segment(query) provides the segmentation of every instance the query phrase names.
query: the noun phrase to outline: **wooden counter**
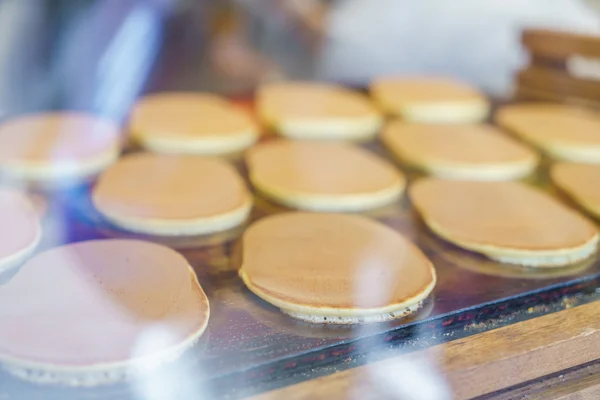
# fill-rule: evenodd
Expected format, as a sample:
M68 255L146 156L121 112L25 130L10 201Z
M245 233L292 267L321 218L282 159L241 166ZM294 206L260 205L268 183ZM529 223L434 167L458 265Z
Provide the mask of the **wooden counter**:
M478 397L482 399L596 399L600 398L600 358L600 301L587 304L442 344L423 350L390 358L318 378L252 397L252 400L325 398L330 399L367 399L400 398L392 393L376 371L393 371L395 367L426 362L440 370L451 388L455 399L469 399Z

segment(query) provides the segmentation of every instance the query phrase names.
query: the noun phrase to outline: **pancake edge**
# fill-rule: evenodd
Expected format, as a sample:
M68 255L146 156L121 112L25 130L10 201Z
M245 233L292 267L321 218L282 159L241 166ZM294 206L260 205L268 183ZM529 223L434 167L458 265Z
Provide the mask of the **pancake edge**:
M426 123L445 123L449 124L470 123L482 122L487 118L490 113L490 104L485 98L457 101L435 101L407 102L397 103L382 99L375 96L376 100L387 114L401 117L404 121Z
M545 144L530 142L549 155L552 158L563 161L598 164L600 161L600 146L590 146L575 144L557 144L553 145L549 144ZM528 138L523 137L524 141Z
M426 160L419 160L409 156L395 148L384 139L381 141L398 162L420 170L430 175L441 178L456 180L494 181L511 180L517 180L531 175L539 165L539 157L536 153L532 151L533 157L519 161L499 163L501 162L474 164L453 162Z
M502 263L506 263L532 267L547 268L552 268L566 266L583 260L591 256L596 252L599 236L598 231L586 242L579 246L571 248L562 248L554 250L528 250L504 247L487 244L477 243L460 240L454 238L435 223L425 216L421 214L426 225L437 235L443 239L461 248L482 254L491 259Z
M272 200L285 206L301 210L324 212L352 212L365 211L385 206L393 203L401 198L405 190L406 184L402 179L395 185L385 189L372 193L329 195L315 194L296 192L288 192L263 183L251 172L249 175L250 180L255 189L267 198Z
M555 164L550 170L550 178L552 182L557 188L574 202L581 208L593 217L600 218L600 204L592 202L587 200L582 196L578 195L575 190L572 190L558 181L561 181L554 176Z
M429 296L436 284L437 280L437 276L432 263L423 255L429 266L432 276L431 282L419 292L403 302L383 307L371 308L349 308L317 307L294 303L282 300L268 294L253 284L249 276L245 273L243 264L239 271L239 276L250 291L263 300L277 307L284 313L294 318L299 319L313 323L324 323L347 324L380 322L403 317L415 311L419 308L422 302Z
M207 311L203 326L176 345L160 351L156 354L132 359L127 361L100 363L87 366L76 366L24 360L17 357L7 356L0 353L0 367L9 373L23 380L40 384L52 384L76 387L91 387L123 381L135 376L154 370L163 365L174 361L195 344L205 332L210 318L210 304L207 296L199 282L197 276L189 263L186 263L193 282L203 296L202 300L207 306Z
M263 115L262 120L280 135L292 139L319 140L344 140L361 142L370 140L377 135L383 124L383 119L378 113L370 113L372 114L359 117L349 117L345 118L339 117L305 118L307 119L278 117L267 117Z
M507 118L502 116L502 110L496 115L495 120L498 125L515 136L537 148L552 158L558 160L563 161L587 163L600 163L600 145L592 146L584 144L564 142L552 142L541 140L536 140L523 133L524 130L515 127L509 122L504 121Z
M10 180L23 181L28 181L32 183L39 183L65 185L64 180L81 181L85 180L100 173L119 158L120 149L115 148L85 160L75 161L59 167L52 165L52 162L9 162L0 164L0 170L3 176Z
M197 218L159 219L161 218L146 218L126 216L102 209L97 203L92 192L92 201L96 210L107 220L114 225L131 232L167 236L190 236L221 232L242 225L248 218L253 206L253 201L250 195L246 194L246 201L240 206L232 210L223 213L205 217Z
M216 135L209 135L190 138L154 136L152 133L132 133L131 138L142 147L152 152L168 154L201 155L221 155L240 152L252 146L259 138L258 130L252 128L247 130L238 132L232 135L222 136Z

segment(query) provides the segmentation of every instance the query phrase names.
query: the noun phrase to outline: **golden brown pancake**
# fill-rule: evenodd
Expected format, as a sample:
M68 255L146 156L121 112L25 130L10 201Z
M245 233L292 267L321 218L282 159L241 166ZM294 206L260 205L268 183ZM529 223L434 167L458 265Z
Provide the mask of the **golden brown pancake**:
M251 197L242 179L231 165L222 160L192 156L177 156L139 153L122 158L102 174L93 190L92 199L97 210L116 225L131 231L161 235L197 235L226 230L244 222L250 211L252 202Z
M0 172L8 178L38 182L65 183L72 180L82 180L98 173L117 158L120 150L120 129L117 124L96 116L73 112L52 112L27 115L11 119L0 125Z
M6 270L19 264L31 254L41 239L41 229L37 211L27 195L11 189L0 188L0 272Z
M26 379L77 385L92 385L121 379L140 369L147 369L173 359L193 344L204 333L209 317L208 300L185 258L169 248L148 242L132 240L96 240L57 247L39 254L28 261L11 281L0 288L0 360L8 370Z
M598 231L590 221L543 192L523 184L514 182L483 182L447 181L430 178L418 180L410 188L410 196L413 204L419 212L430 229L443 238L463 248L481 253L497 261L532 266L558 266L570 264L586 258L595 253L598 239Z
M278 202L296 208L320 211L358 211L380 207L398 199L404 190L405 180L402 174L386 161L367 151L349 144L321 142L277 140L256 146L247 153L247 162L252 183L259 190Z
M401 117L408 121L431 123L463 123L478 122L484 120L489 112L489 102L478 90L464 83L450 78L436 77L383 77L375 80L370 87L370 94L378 105L388 114Z
M448 125L408 123L397 120L388 124L382 133L381 140L390 151L403 162L433 175L453 179L476 180L504 180L517 179L532 173L540 159L535 152L515 141L494 127L487 125L468 125L458 124Z
M421 301L427 297L435 284L436 276L432 265L419 249L397 232L384 225L361 216L351 215L300 213L286 213L265 218L253 224L244 234L242 264L240 275L250 290L260 297L294 317L312 322L329 323L358 323L383 321L406 315L416 309Z
M366 96L334 84L299 82L287 82L264 85L257 92L257 107L259 115L265 124L284 136L297 139L332 139L365 140L375 136L381 125L381 116Z
M569 161L580 162L600 163L600 116L588 110L567 105L546 103L527 103L502 107L495 116L496 121L499 125L541 149L553 158Z
M600 165L581 164L562 162L552 166L550 175L553 183L589 212L595 216L600 218Z
M198 93L167 92L147 96L139 100L135 105L130 118L130 128L135 140L148 150L163 153L214 155L239 152L253 144L258 139L258 128L250 116L243 111L235 107L226 100L215 95Z

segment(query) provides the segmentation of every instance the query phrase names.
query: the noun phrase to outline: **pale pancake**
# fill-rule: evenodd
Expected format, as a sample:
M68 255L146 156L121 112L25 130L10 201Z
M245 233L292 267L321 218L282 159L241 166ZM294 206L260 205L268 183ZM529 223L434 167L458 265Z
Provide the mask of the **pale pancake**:
M580 164L562 162L552 166L550 173L552 182L590 213L597 217L600 217L600 165Z
M430 229L441 237L463 248L481 253L497 261L532 266L557 266L571 264L586 258L595 253L598 239L598 231L590 221L543 192L523 184L514 182L483 182L447 181L430 178L424 178L411 185L409 191L412 202Z
M62 184L83 180L98 173L110 164L118 157L121 145L120 130L118 125L108 120L91 115L73 112L54 112L27 115L11 119L0 125L0 172L4 177L11 179Z
M0 188L0 273L16 266L26 259L34 250L41 238L41 228L37 211L27 195L11 189Z
M251 209L252 200L244 182L232 166L222 160L192 156L161 155L148 153L139 153L122 158L101 175L92 193L92 199L96 209L114 224L131 231L159 235L196 235L222 231L241 224L245 221Z
M162 153L216 155L239 152L252 145L258 138L258 128L250 115L221 98L215 95L197 93L167 92L146 96L139 100L134 107L130 119L130 129L134 139L142 146L149 150Z
M200 337L206 328L209 317L208 299L201 288L193 271L183 256L167 247L137 240L96 240L58 247L39 254L27 262L11 281L0 288L0 361L7 370L23 378L40 382L90 386L122 379L134 373L152 368L177 357Z
M249 150L247 157L250 179L256 188L269 197L285 205L296 208L317 211L359 211L376 208L392 203L399 198L405 188L405 180L401 173L386 161L367 151L349 144L324 142L276 140L259 145Z
M361 216L351 215L300 213L286 213L265 218L253 224L244 234L240 275L249 289L255 294L293 317L313 322L328 323L355 323L378 322L400 317L414 311L433 289L436 279L435 271L431 263L417 247L399 233L384 225Z
M265 84L257 91L257 107L260 118L268 126L284 136L296 139L328 139L351 140L366 140L375 136L380 128L382 121L380 114L367 97L357 92L332 84L299 82Z
M600 116L588 110L567 105L544 103L527 103L508 106L501 108L494 117L499 125L525 140L540 148L550 156L557 159L577 162L600 163Z
M518 179L530 174L537 166L539 158L535 152L510 138L494 127L487 125L467 125L459 124L447 125L408 123L401 121L393 121L386 126L380 138L387 148L402 162L436 176L452 179L477 180L503 180Z
M490 107L488 100L476 89L462 82L448 78L436 77L386 77L377 79L371 84L370 89L371 96L387 114L399 116L408 121L430 123L463 123L480 122L488 116Z

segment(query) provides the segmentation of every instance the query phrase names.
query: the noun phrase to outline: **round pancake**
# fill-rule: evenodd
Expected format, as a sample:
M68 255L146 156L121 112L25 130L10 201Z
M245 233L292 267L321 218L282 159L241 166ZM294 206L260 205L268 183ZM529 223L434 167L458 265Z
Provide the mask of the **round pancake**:
M251 209L252 200L244 182L232 166L222 160L192 156L161 155L148 153L139 153L122 158L102 174L92 192L92 201L97 210L116 225L130 231L160 235L197 235L222 231L244 223Z
M502 107L496 114L495 119L499 125L525 140L540 148L550 156L557 159L577 162L600 163L600 117L596 114L585 109L567 105L544 103L528 103Z
M209 317L208 300L185 258L169 248L152 243L134 240L96 240L57 247L39 254L28 261L10 282L0 288L0 361L7 370L23 378L41 382L88 386L122 379L140 370L146 370L173 359L193 344L204 333Z
M148 150L161 153L216 155L239 152L252 145L258 138L258 128L250 116L246 113L218 96L199 93L168 92L145 96L135 104L130 119L130 129L135 141Z
M368 140L376 135L382 123L382 119L379 113L366 96L334 84L299 82L265 84L257 91L257 108L260 117L265 124L276 131L281 135L296 139L328 139L351 140Z
M351 215L299 213L281 214L265 218L253 224L243 235L242 264L239 273L247 287L255 294L293 317L313 322L326 323L355 323L378 322L404 316L417 309L434 287L436 279L435 271L431 263L416 246L397 232L379 223L361 216Z
M77 181L84 180L98 173L114 161L119 155L121 143L119 126L113 122L88 114L72 112L54 112L26 115L8 120L0 125L0 171L6 178L38 182L48 182L62 184L72 180Z
M542 279L551 279L580 276L588 269L595 264L597 260L597 256L592 256L578 262L563 267L547 268L528 267L514 264L500 263L484 256L484 255L472 252L467 252L455 246L449 244L438 237L431 235L425 235L419 243L431 250L434 255L433 262L442 261L449 263L458 268L479 274L504 278L541 280Z
M595 253L598 239L597 229L592 223L582 216L541 191L520 183L512 182L487 182L447 181L431 178L424 178L415 183L408 189L412 202L430 229L442 238L463 248L483 254L497 261L532 266L558 266L570 264L586 258Z
M429 123L463 123L480 122L488 116L490 107L489 103L483 94L476 89L464 83L449 78L435 77L389 77L376 79L371 85L370 90L371 96L387 114L402 117L406 121Z
M28 257L34 250L41 238L41 228L37 211L27 195L11 189L0 188L0 273L18 265Z
M569 162L561 162L552 166L550 173L552 182L576 202L590 213L597 217L600 217L600 165L568 163Z
M258 190L278 202L291 207L316 211L360 211L380 207L393 202L399 198L405 188L405 178L392 165L367 151L349 144L324 142L276 140L259 145L249 150L246 157L251 181Z
M447 125L406 123L402 121L393 121L387 125L380 137L385 146L402 162L436 176L452 179L477 180L503 180L518 179L530 174L537 166L539 158L535 152L515 141L494 127L487 125L467 125L459 124Z

